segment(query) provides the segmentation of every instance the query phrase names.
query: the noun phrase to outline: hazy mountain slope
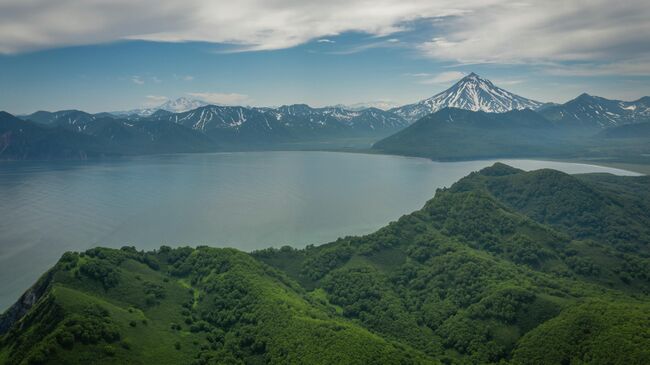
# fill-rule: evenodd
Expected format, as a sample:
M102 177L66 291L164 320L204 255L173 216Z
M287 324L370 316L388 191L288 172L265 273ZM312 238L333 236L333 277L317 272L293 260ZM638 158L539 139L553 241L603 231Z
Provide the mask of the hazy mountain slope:
M0 159L82 159L96 157L155 153L192 152L214 151L219 147L213 140L201 133L170 122L128 121L103 117L84 118L83 114L73 113L79 117L75 119L69 114L61 114L47 125L19 119L7 113L0 115L0 133L2 137Z
M60 128L49 128L29 121L25 121L5 112L0 112L0 160L47 159L82 159L113 154L101 140L96 138L79 134Z
M104 113L92 114L76 110L66 110L55 112L41 111L22 117L45 126L61 128L79 133L98 137L117 149L117 154L192 152L226 149L235 150L269 148L286 143L301 143L308 147L311 141L330 141L338 139L375 136L384 137L406 126L407 122L393 113L374 108L351 110L339 107L312 108L306 105L292 105L275 108L259 108L236 106L214 106L182 98L167 103L155 110L126 114ZM158 135L162 131L167 131L165 136ZM178 134L175 140L172 131Z
M475 111L498 113L514 110L529 109L535 110L544 103L528 99L509 92L494 85L491 81L484 79L473 73L471 73L446 90L420 102L391 109L392 112L411 122L413 122L429 114L434 113L444 108L449 107Z
M189 152L213 151L217 149L217 144L211 139L202 133L195 131L172 122L160 121L134 121L130 122L108 118L100 118L86 125L82 133L97 137L104 141L117 151L123 154L154 153Z
M650 138L650 122L639 122L641 123L628 124L607 128L598 134L598 137L606 138L619 139L645 139Z
M476 112L452 108L446 108L421 119L410 126L374 144L373 148L382 152L429 157L440 160L469 159L511 156L517 157L568 154L568 148L574 148L574 143L565 140L579 136L592 135L596 131L560 127L550 122L539 114L530 110L515 110L503 113L494 113Z
M28 120L44 125L52 126L56 126L79 132L83 130L84 126L93 121L99 118L95 115L78 110L64 110L56 112L40 111L21 117L21 119Z
M255 108L220 106L207 106L186 112L159 116L151 116L148 120L165 120L180 124L189 128L200 131L222 142L229 143L271 143L281 141L296 141L306 138L328 138L381 132L388 133L406 126L406 122L392 113L373 108L360 111L353 111L335 107L321 108L314 108L301 104L273 108Z
M547 119L565 124L595 126L603 128L633 123L644 122L650 121L650 99L645 97L633 102L628 102L617 100L612 100L583 93L576 98L564 104L550 106L540 111Z
M393 113L375 108L369 108L358 110L349 110L344 108L338 107L312 108L303 104L296 104L294 105L282 106L276 109L269 109L268 112L275 116L279 120L283 122L285 126L304 129L319 130L330 130L335 133L344 130L362 131L369 132L385 130L397 130L406 126L406 121Z
M258 110L244 107L226 107L210 105L182 113L177 113L152 117L147 119L153 121L166 121L176 123L190 129L198 131L220 142L233 144L242 143L268 143L288 139L290 135L289 131L274 118Z

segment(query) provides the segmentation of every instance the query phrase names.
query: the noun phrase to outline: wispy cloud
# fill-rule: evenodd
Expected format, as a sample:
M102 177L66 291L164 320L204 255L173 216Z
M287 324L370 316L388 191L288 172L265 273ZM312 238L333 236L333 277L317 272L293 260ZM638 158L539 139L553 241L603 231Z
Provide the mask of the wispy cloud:
M650 75L650 56L646 57L642 57L632 60L624 60L609 62L598 62L576 63L567 64L557 63L548 65L543 69L546 73L559 76L577 76L582 77L605 76L613 75L622 76L646 76Z
M433 75L430 73L405 73L404 76L415 77L428 77Z
M145 83L144 79L140 76L135 75L131 77L131 81L135 84L139 85L143 85Z
M383 39L385 40L374 41L370 42L347 47L339 50L327 52L329 54L335 54L342 55L353 54L361 52L372 49L383 48L389 48L402 47L398 40L394 39Z
M364 33L376 37L388 37L384 41L343 49L339 53L354 53L391 44L412 43L400 41L394 34L412 32L411 24L424 19L435 25L428 41L417 41L416 46L421 53L434 59L462 63L535 64L583 62L593 63L590 73L601 74L621 72L650 75L650 63L634 61L650 59L650 7L645 0L618 1L614 7L609 0L528 0L515 2L508 0L336 0L327 1L263 0L230 1L188 0L181 2L173 0L110 1L102 0L2 0L0 4L0 53L11 53L73 45L94 44L130 39L170 42L201 41L233 45L233 51L273 50L293 47L314 40L323 43L333 42L332 37L348 32ZM577 72L576 67L553 72Z
M173 74L173 78L177 80L188 81L192 81L196 78L192 75L183 75Z
M165 96L153 95L146 95L146 100L143 104L144 107L148 108L152 107L156 107L164 103L169 100L169 98Z
M403 23L420 18L433 17L448 13L447 6L434 5L428 0L376 0L371 3L366 0L303 1L287 0L270 1L262 0L231 1L191 0L180 2L173 0L110 1L102 0L86 0L82 1L66 0L5 0L0 3L0 52L9 53L71 45L93 44L125 39L132 39L173 42L186 41L201 41L239 45L248 50L264 50L288 48L313 40L352 31L376 35L388 35L404 29Z
M591 74L616 74L622 72L632 72L640 74L650 74L650 62L633 62L639 59L647 59L650 54L650 21L650 7L645 0L631 0L617 3L615 7L607 0L575 0L571 1L531 1L515 3L495 0L489 7L457 17L452 17L437 23L441 33L418 47L425 54L438 60L451 60L462 63L534 64L545 67L550 63L569 64L580 62L594 64L557 69L556 72L578 72L580 67L586 66Z
M499 86L509 86L521 84L525 82L525 80L521 79L492 79L491 81L495 84Z
M446 71L448 72L443 72L436 75L432 77L427 77L430 75L424 76L420 77L419 83L426 84L446 84L452 82L458 81L460 79L465 76L465 73L458 71Z
M186 94L211 104L220 105L244 105L249 104L251 100L248 95L235 93L224 93L202 92L191 92Z

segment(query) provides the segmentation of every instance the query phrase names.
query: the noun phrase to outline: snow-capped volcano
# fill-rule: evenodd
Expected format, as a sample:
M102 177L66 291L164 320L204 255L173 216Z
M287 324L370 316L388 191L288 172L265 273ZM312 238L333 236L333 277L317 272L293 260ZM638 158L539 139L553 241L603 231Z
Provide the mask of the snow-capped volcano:
M208 104L200 100L190 99L183 97L173 100L169 100L162 104L156 107L136 109L125 111L110 112L112 114L122 116L136 115L140 117L147 117L151 116L158 111L162 110L173 113L181 113L208 105Z
M174 100L169 100L161 105L156 109L163 110L175 113L180 113L199 108L200 107L208 105L208 104L202 101L193 99L189 99L184 97L179 98Z
M527 108L535 110L544 103L522 97L495 86L491 81L481 78L476 73L471 73L463 78L450 88L430 98L426 99L414 104L406 105L390 110L408 121L412 122L424 116L437 111L446 107L451 107L468 110L500 113L516 109L518 110Z

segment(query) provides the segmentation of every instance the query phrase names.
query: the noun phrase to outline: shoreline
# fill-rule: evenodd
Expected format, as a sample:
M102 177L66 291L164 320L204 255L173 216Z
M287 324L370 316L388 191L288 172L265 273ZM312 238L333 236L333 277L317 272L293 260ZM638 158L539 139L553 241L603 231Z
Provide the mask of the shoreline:
M411 158L420 158L439 163L454 162L487 161L502 160L532 160L556 162L576 163L603 167L614 168L644 175L650 175L650 160L646 163L640 163L636 161L614 160L605 159L575 158L570 157L564 158L540 156L508 156L460 159L447 159L439 160L425 156L391 153L375 150L368 148L350 147L328 148L291 148L287 146L282 146L278 148L250 149L194 152L159 153L113 156L82 159L36 159L14 160L0 160L0 163L14 163L31 162L35 163L54 162L84 162L89 163L107 161L118 161L136 158L158 156L191 155L200 154L219 154L255 152L328 152L346 153L393 156ZM620 159L617 157L611 157L614 159Z

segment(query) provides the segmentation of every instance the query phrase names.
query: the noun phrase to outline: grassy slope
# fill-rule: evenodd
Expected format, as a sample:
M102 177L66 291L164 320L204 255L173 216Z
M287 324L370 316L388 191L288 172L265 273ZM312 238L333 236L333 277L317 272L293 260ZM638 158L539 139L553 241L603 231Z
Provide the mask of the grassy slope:
M0 363L84 363L202 363L469 363L511 362L517 364L554 363L647 363L650 338L648 333L650 264L647 253L650 179L595 175L571 176L546 170L528 173L499 164L466 177L449 189L441 190L419 211L403 217L370 236L342 238L330 244L299 250L287 248L258 251L251 255L229 249L183 248L144 253L127 248L120 250L95 249L82 254L66 254L52 272L49 288L32 309L1 338Z
M203 248L199 249L163 250L155 254L142 254L129 249L121 251L102 249L91 250L81 255L68 253L57 265L47 293L30 312L3 339L0 360L13 364L50 363L83 364L92 362L102 364L148 364L211 363L215 358L228 363L248 362L299 363L335 363L344 360L350 363L384 362L389 363L432 362L413 349L387 341L350 322L332 315L336 311L327 305L315 302L298 286L282 274L238 251ZM94 276L83 271L92 263L104 264L116 273L116 283L102 279L110 275Z

